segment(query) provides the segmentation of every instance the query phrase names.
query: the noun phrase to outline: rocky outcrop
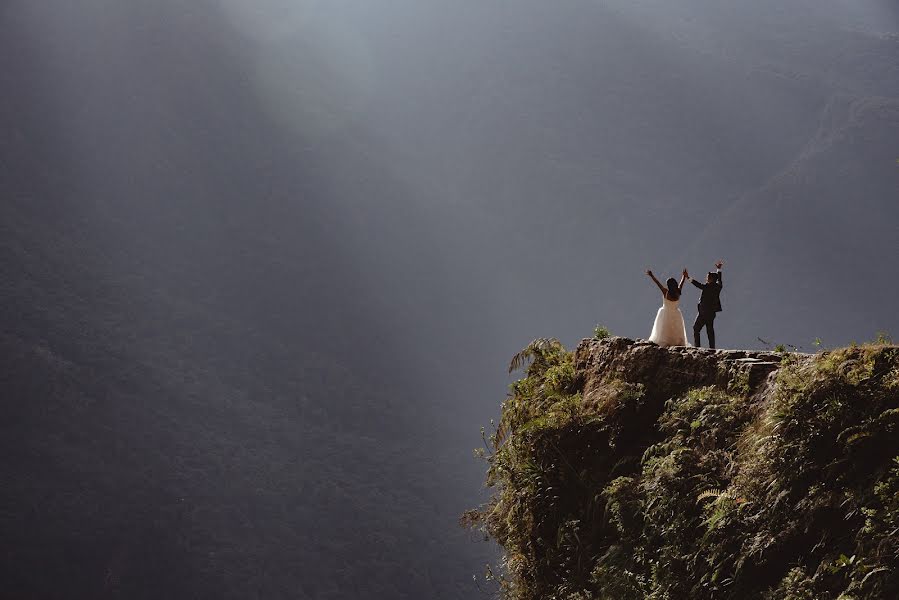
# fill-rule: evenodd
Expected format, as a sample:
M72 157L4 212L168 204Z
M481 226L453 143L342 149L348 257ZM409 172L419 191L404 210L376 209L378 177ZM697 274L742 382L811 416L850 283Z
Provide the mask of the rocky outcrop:
M488 484L497 490L491 502L466 514L467 523L479 527L502 546L505 558L497 580L503 597L517 600L656 599L863 599L899 598L899 347L878 343L810 354L661 347L649 342L619 338L585 339L570 353L554 340L537 340L514 359L513 367L529 359L525 377L514 383L490 442Z
M737 350L715 350L691 347L678 347L664 348L648 341L615 337L602 340L584 338L574 353L574 366L583 383L582 392L584 399L588 401L605 391L610 381L621 381L643 385L648 396L666 399L678 396L692 389L705 386L717 386L725 388L739 380L756 392L780 366L784 355L772 352ZM808 359L810 355L792 354L794 358Z

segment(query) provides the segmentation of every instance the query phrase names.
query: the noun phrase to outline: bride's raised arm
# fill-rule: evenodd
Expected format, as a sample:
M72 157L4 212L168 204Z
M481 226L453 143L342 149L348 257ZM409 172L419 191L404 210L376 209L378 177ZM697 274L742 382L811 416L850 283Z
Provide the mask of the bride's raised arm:
M663 296L666 296L666 290L664 286L660 283L651 270L647 270L646 273L659 288Z
M686 268L685 267L682 273L682 277L679 283L679 291L683 292L682 291L683 287L686 281L689 277L688 272Z

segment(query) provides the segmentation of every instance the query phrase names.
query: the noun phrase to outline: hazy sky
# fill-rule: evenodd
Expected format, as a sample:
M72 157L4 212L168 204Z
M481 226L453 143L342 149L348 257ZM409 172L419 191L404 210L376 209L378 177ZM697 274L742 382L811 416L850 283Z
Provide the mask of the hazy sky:
M3 298L4 402L8 407L0 471L11 484L0 532L22 548L2 574L27 597L469 598L477 592L470 579L493 554L454 525L459 512L483 500L483 466L470 458L480 427L499 415L509 358L536 336L555 336L572 347L599 323L626 337L647 337L660 298L642 271L704 273L718 257L728 261L717 340L723 347L760 347L759 339L811 348L816 336L829 346L870 339L882 330L898 335L895 267L899 241L899 9L889 0L717 1L610 0L576 1L267 0L6 2L0 10L0 189ZM683 311L692 320L696 294L687 293Z

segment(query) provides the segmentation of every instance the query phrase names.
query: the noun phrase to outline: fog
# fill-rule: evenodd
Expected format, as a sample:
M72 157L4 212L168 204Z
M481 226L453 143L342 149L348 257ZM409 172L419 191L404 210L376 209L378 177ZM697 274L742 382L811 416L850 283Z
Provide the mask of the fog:
M632 0L536 2L205 0L43 2L7 1L0 10L0 278L5 309L0 344L4 350L0 528L10 559L0 571L16 596L43 598L470 598L481 593L471 577L497 558L496 549L455 524L462 511L485 501L484 464L471 456L506 394L508 359L535 337L554 336L572 348L599 323L627 337L647 337L660 298L643 272L704 274L719 257L727 262L717 341L729 348L787 344L809 351L898 332L894 259L899 253L899 9L887 0L811 0L739 2ZM688 291L683 312L692 320L694 297Z

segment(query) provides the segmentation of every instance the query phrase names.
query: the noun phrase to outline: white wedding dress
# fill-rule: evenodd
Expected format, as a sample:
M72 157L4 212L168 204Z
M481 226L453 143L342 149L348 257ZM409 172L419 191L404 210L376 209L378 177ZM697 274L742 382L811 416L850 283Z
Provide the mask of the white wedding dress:
M672 301L663 297L663 306L659 308L649 340L661 346L689 346L686 332L684 319L679 307L679 300Z

